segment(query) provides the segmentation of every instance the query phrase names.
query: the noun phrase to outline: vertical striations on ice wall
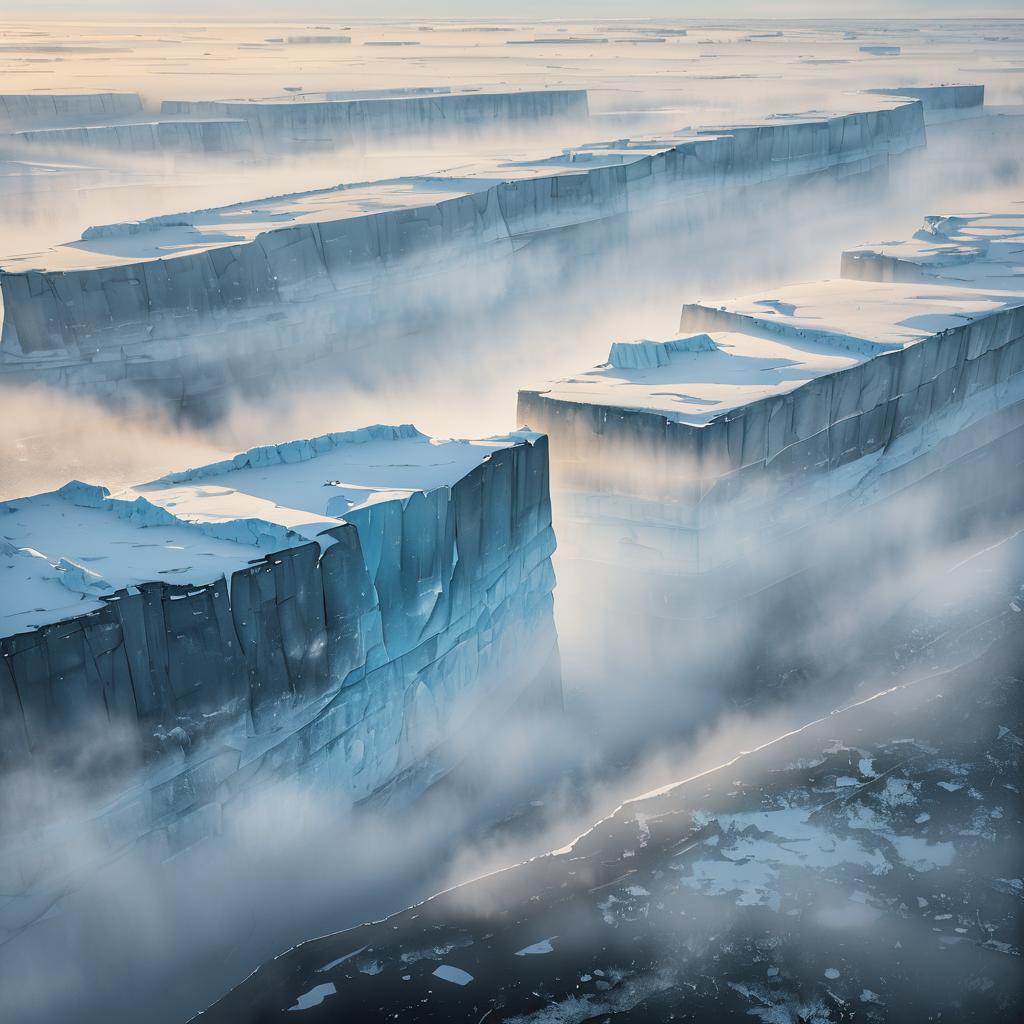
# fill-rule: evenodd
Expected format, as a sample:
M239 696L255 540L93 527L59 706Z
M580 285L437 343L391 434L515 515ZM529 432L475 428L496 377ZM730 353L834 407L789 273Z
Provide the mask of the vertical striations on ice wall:
M526 432L482 441L433 441L410 427L377 427L263 448L118 493L80 483L3 505L2 611L11 634L0 640L0 752L6 785L25 767L45 768L71 745L106 744L130 766L114 773L99 815L111 856L145 836L170 854L219 829L222 818L244 812L246 797L276 780L294 777L322 784L338 799L350 803L386 793L415 794L447 771L471 732L520 702L560 706L560 680L552 608L551 528L546 438Z

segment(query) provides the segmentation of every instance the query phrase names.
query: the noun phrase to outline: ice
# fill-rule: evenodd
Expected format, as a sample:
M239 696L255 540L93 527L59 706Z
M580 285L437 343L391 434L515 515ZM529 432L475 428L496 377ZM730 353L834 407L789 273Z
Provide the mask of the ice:
M613 343L609 352L608 365L620 369L641 369L662 367L670 364L672 354L690 352L713 352L719 349L710 335L701 334L687 338L683 338L662 342L647 340L627 343L621 342Z
M553 940L557 936L547 939L541 940L522 949L516 952L516 956L523 956L547 954L554 952Z
M229 118L218 119L156 120L152 121L51 128L26 129L12 134L17 143L36 149L62 154L68 150L119 152L130 154L151 153L190 155L205 154L231 154L242 156L253 153L255 143L250 124L246 120Z
M962 445L1011 446L1024 400L1024 374L1003 372L1024 352L1023 212L1013 203L1004 211L930 216L915 239L849 250L839 279L773 288L768 299L758 294L686 304L671 339L614 345L608 363L519 391L519 419L552 437L552 484L561 518L562 556L578 567L562 594L581 608L599 606L620 622L622 640L648 612L685 625L703 615L751 597L823 556L808 539L837 515L867 517L930 477L963 472ZM620 601L605 583L613 567L639 591ZM1006 479L994 476L985 483L997 504ZM966 496L977 484L953 490ZM958 515L954 503L942 515Z
M995 136L1006 119L984 116L979 86L922 86L960 68L1019 100L1007 46L982 46L965 22L918 28L807 22L782 27L698 21L688 30L650 22L312 26L294 22L148 28L113 26L130 75L92 53L45 58L46 45L82 29L53 22L49 40L6 38L7 73L3 173L8 221L29 229L5 234L0 384L48 384L178 418L220 408L240 381L255 421L289 406L291 376L332 355L350 393L374 370L403 387L416 368L389 363L434 334L429 307L473 298L484 265L513 313L519 284L557 246L559 273L589 294L627 245L653 255L649 284L659 288L668 247L695 263L701 237L727 251L730 230L780 225L780 238L756 238L736 280L762 275L766 252L807 267L818 254L791 236L845 230L847 209L781 224L793 194L861 201L877 221L876 182L902 187L924 166L925 126L963 114L988 125L955 138ZM426 788L511 705L558 702L546 441L534 434L475 442L434 440L403 429L287 441L127 487L82 470L82 481L5 506L0 521L0 758L22 768L85 720L140 747L139 771L95 808L100 860L119 872L122 852L152 847L177 880L266 788L313 787L339 806L401 800ZM1020 404L1017 234L1005 217L943 206L905 245L867 243L838 282L783 286L688 305L679 318L599 339L584 360L608 362L567 382L559 447L594 477L564 491L568 541L610 568L595 596L632 601L620 562L660 570L648 593L672 636L681 685L663 709L697 715L720 697L674 620L720 610L701 575L750 563L751 552L814 544L801 519L849 516L977 451L981 464ZM846 940L875 911L920 925L909 889L886 911L878 877L906 890L909 868L937 873L951 854L937 838L987 839L974 798L988 779L948 798L928 772L922 790L893 776L897 755L871 749L870 734L846 732L824 771L809 771L804 805L774 806L761 763L723 776L722 831L690 842L680 871L652 869L671 830L682 840L699 799L631 834L628 820L591 864L539 860L530 871L528 913L482 923L474 912L385 950L393 924L319 941L256 976L255 987L295 986L272 1007L342 1017L355 990L414 1003L431 987L466 1011L512 976L546 976L503 1015L641 1015L651 992L687 993L721 972L696 960L719 955L732 971L750 951L730 947L746 918L764 925L767 895L781 891L782 912L744 967L756 978L720 994L757 1002L749 1016L819 1019L874 980L845 955L804 947L813 964L791 957L786 935L834 925ZM598 641L624 625L636 674L595 659L632 711L663 717L640 681L648 633L619 615L597 616L565 590L564 605ZM545 914L547 881L566 869L564 897L613 877L614 896L586 895L581 930L610 945L586 951ZM490 333L473 311L434 367L448 389L478 370L456 344L477 322L501 361L518 365L511 319ZM650 916L659 945L682 934L667 977L623 978L641 945L625 922ZM40 852L17 850L18 870L48 898L79 882L50 875L50 836L40 833ZM791 991L833 962L846 981L832 1003L804 1014ZM452 936L477 929L472 986L440 985ZM594 341L592 311L545 347L546 356ZM679 266L686 299L706 293L706 267ZM889 842L886 812L922 837L912 844ZM312 913L282 890L294 937ZM370 917L371 887L336 913ZM634 766L662 771L657 735ZM411 887L448 874L430 855ZM785 502L757 493L767 479L793 489ZM410 850L394 849L371 868L386 875ZM687 887L729 893L716 911ZM936 815L927 828L909 826L923 799ZM580 979L609 996L591 1001L571 990ZM771 665L757 668L758 693L772 692ZM79 897L56 901L44 933ZM645 491L645 454L654 454L656 485ZM64 102L60 82L81 82L82 94ZM140 93L100 93L103 77ZM974 808L963 831L945 812ZM358 415L338 390L338 419ZM931 191L911 189L904 216ZM363 862L340 858L338 881ZM488 948L514 970L491 971ZM553 798L533 818L557 819ZM258 927L249 944L277 941ZM737 915L732 896L757 906Z
M112 593L113 587L99 574L65 557L61 556L56 563L55 567L60 574L60 582L69 589L83 594L92 596Z
M363 952L367 947L363 946L330 962L317 969L318 973L323 973L332 970L341 964Z
M443 964L437 968L432 972L434 976L459 986L465 986L474 980L472 975L462 969L449 965Z
M910 867L919 872L925 872L948 866L952 863L955 852L955 846L949 842L941 842L931 843L919 836L888 836L896 849L901 860Z
M449 89L418 96L413 89L407 95L299 94L292 97L245 101L212 101L164 100L161 106L162 114L234 119L245 123L266 150L299 149L306 141L346 148L395 138L406 139L505 129L521 124L533 126L586 119L588 114L587 93L579 89L453 92Z
M802 866L820 870L845 864L861 866L874 873L883 874L889 870L889 864L881 853L868 847L857 838L835 838L826 830L810 822L802 809L784 808L776 810L718 817L722 830L721 857L700 859L679 868L684 885L706 894L735 894L736 906L766 905L779 910L778 878L781 868Z
M116 779L96 813L109 858L158 829L172 855L219 830L225 803L238 808L246 789L289 777L325 787L342 806L374 796L408 800L453 767L445 742L521 701L561 702L551 591L554 585L546 438L526 432L482 440L434 440L403 424L375 427L263 447L114 493L82 482L3 505L0 574L0 714L7 763L28 766L70 730L98 720L136 736L147 757L143 774ZM347 497L343 518L328 516L326 504L340 493ZM127 818L117 800L142 802Z
M217 395L239 384L234 375L266 374L277 369L284 353L301 363L335 344L328 339L358 334L383 319L411 319L429 298L408 284L441 265L475 264L512 255L525 238L688 200L790 178L828 173L841 176L866 173L925 145L921 101L863 95L860 110L832 115L788 115L753 124L592 144L557 156L465 164L453 172L353 183L221 207L90 228L77 241L7 258L0 276L4 313L0 350L0 377L16 369L21 379L126 398L139 391L185 409L217 405ZM289 102L241 106L305 116L344 103ZM217 332L218 344L195 357L195 337ZM468 101L463 95L394 100L414 104ZM257 331L249 314L264 311Z
M336 994L336 986L332 983L325 983L315 987L304 994L300 995L295 1005L288 1008L289 1012L302 1011L318 1006L328 997Z
M142 104L139 95L133 92L40 92L0 94L0 123L16 124L72 118L105 118L115 115L134 115L141 112Z

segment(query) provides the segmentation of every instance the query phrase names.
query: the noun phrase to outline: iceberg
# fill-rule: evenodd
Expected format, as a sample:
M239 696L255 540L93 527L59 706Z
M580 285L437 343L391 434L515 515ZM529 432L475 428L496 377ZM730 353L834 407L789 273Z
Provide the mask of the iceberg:
M560 544L562 600L610 623L600 638L627 663L637 636L663 636L664 674L679 674L679 650L707 648L700 635L709 623L733 622L753 651L758 649L759 628L790 615L786 637L772 631L776 647L821 624L822 601L835 591L835 576L849 568L847 582L894 571L893 537L907 537L903 552L917 551L923 543L985 530L1019 505L1019 466L1024 436L1024 295L1021 266L1024 212L929 217L913 240L847 251L838 280L784 287L773 294L686 304L674 338L613 345L607 364L519 392L518 419L551 438L553 499Z
M217 830L226 816L244 814L247 795L289 777L326 787L342 803L412 797L453 767L459 738L515 706L561 706L561 687L552 606L554 540L548 494L547 439L527 432L475 441L434 440L405 425L372 427L260 448L115 493L83 482L0 506L0 618L9 634L0 639L0 760L5 786L24 768L39 767L79 734L129 738L130 769L116 775L96 816L110 856L144 837L170 856ZM338 497L346 498L342 515L330 510Z

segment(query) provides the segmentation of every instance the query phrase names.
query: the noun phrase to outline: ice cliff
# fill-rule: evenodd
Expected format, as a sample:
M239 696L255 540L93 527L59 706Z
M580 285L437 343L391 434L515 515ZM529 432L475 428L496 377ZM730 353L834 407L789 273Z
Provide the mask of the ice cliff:
M250 124L254 133L266 149L292 149L315 143L344 148L393 139L462 131L511 130L546 122L586 119L588 112L587 91L572 88L511 92L435 92L429 95L373 96L369 98L297 96L285 99L246 101L163 101L161 114L241 119Z
M125 153L240 154L251 153L255 147L250 124L242 119L220 119L170 120L67 127L29 129L12 133L12 140L16 143L53 150L70 149L102 150Z
M586 90L556 90L454 93L445 87L357 93L330 92L241 101L163 101L157 120L129 120L128 115L141 113L141 102L133 93L75 97L6 97L6 107L0 107L0 123L19 128L10 135L15 145L53 150L100 150L135 153L279 155L283 152L306 152L403 143L411 138L424 139L487 131L505 131L584 120L588 117Z
M133 92L93 92L41 93L0 93L0 125L24 125L30 123L51 123L56 120L65 122L82 119L89 120L114 117L138 115L142 110L142 103L138 94Z
M320 785L341 802L418 792L450 768L461 738L518 702L560 703L560 679L552 610L551 528L546 439L526 432L482 441L433 441L410 427L377 427L267 447L120 492L80 483L0 507L0 609L7 634L0 643L0 785L11 785L21 769L46 768L72 745L112 772L95 815L110 856L143 840L167 856L217 831L228 816L245 814L247 799L274 782L294 777ZM0 863L4 893L20 893L32 885L32 865L46 845L41 835L6 835Z
M985 85L975 84L950 84L931 86L908 86L896 88L873 88L864 91L872 94L907 97L920 100L923 104L926 123L930 124L962 116L976 116L984 104Z
M579 566L562 574L564 600L622 606L612 620L700 622L730 608L744 635L754 635L760 618L815 625L815 610L829 593L829 579L851 560L848 583L870 567L892 574L894 537L905 537L904 551L984 529L1021 501L1021 453L1024 449L1024 295L1020 275L1024 213L932 217L914 240L846 253L843 266L857 268L852 278L782 288L770 295L688 304L682 310L677 338L614 345L608 363L568 378L520 391L518 419L550 435L554 502L562 556ZM745 619L736 609L749 598L760 609ZM676 628L666 652L686 648ZM783 594L798 607L782 613Z
M433 291L409 284L422 275L478 273L488 260L510 256L522 240L591 224L612 224L627 214L728 200L732 190L823 174L844 178L887 167L889 160L925 144L922 102L888 98L876 109L834 116L787 116L756 124L662 139L621 140L570 151L548 160L492 163L466 169L461 176L402 179L353 185L88 231L81 241L7 264L0 276L5 312L0 347L0 378L19 383L68 387L111 400L138 393L180 412L218 405L225 391L246 378L270 378L335 351L351 352L370 343L380 323L428 314Z

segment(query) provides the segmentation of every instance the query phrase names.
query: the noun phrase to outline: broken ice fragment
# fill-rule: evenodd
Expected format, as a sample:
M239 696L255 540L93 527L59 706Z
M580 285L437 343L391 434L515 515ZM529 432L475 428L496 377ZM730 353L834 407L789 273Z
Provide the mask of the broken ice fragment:
M520 956L547 954L555 951L551 941L558 936L554 936L549 939L545 939L521 949L514 954Z
M303 1011L319 1005L329 996L336 994L336 989L334 983L324 983L299 996L296 1004L288 1008L288 1012Z
M464 986L473 980L473 976L467 972L456 967L442 964L432 974L441 979L460 986Z

